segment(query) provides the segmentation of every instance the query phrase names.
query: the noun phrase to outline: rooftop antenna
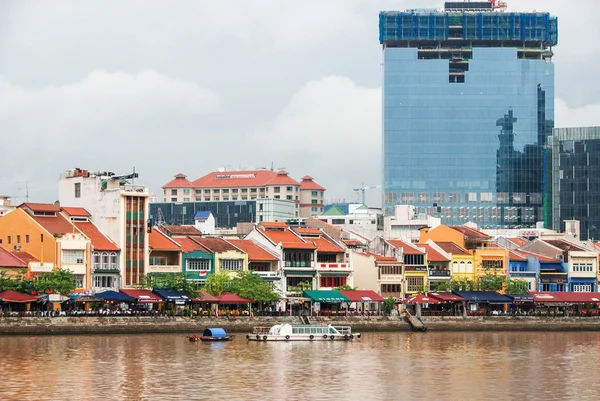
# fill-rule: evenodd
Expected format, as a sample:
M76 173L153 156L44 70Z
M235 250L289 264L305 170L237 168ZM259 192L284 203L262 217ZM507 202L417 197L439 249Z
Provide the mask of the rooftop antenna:
M25 183L25 187L22 187L19 188L17 189L21 190L25 189L26 193L26 202L29 202L29 190L28 181L22 181L17 183Z
M274 171L274 163L272 160L271 165L271 171Z

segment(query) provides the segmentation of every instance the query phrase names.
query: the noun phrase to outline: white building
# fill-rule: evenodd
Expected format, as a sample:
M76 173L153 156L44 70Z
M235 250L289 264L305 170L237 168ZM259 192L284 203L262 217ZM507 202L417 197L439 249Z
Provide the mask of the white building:
M147 231L148 231L147 217L149 213L149 199L150 193L147 187L143 185L136 185L132 182L138 174L118 176L108 172L91 172L77 168L66 172L59 180L59 199L62 204L77 207L83 207L90 213L93 223L104 233L117 244L121 251L119 264L121 271L123 287L128 287L138 284L142 276L147 273L148 259L149 252Z
M384 239L390 239L402 237L409 239L412 242L418 242L419 238L419 228L426 226L431 228L435 228L441 224L441 220L442 219L425 214L417 214L415 206L407 205L396 205L394 208L394 216L386 216L384 219Z
M371 239L382 235L382 229L383 213L381 208L377 208L369 207L365 205L357 203L348 205L348 213L346 214L342 209L335 205L331 206L325 213L317 217L320 220L344 230L358 234L361 236Z
M210 211L197 211L195 217L195 228L203 234L208 235L215 235L215 219Z
M16 208L16 206L12 204L11 198L7 196L1 196L0 194L0 217L4 216L12 211Z

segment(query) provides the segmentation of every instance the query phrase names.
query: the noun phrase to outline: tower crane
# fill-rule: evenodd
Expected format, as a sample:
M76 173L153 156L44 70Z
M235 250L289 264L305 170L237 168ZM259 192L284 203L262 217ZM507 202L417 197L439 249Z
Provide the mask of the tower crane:
M382 186L381 185L365 187L364 184L365 183L362 183L361 188L356 188L352 190L358 193L360 192L361 194L362 205L366 205L366 191L372 189L379 188Z

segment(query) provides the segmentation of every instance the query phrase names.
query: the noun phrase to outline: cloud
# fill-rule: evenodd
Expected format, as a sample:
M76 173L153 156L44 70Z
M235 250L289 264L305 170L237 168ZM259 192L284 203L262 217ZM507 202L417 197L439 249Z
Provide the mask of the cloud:
M221 112L223 107L219 96L193 82L170 78L152 70L143 71L137 74L113 73L97 70L77 82L58 86L48 86L38 90L19 87L0 76L0 130L5 141L0 150L0 159L7 168L3 168L0 184L14 196L24 196L15 181L26 180L33 184L31 193L42 195L46 199L57 192L56 178L63 170L76 166L125 171L136 165L155 173L155 165L175 156L178 148L186 148L186 139L192 139L203 126L203 120Z
M600 126L600 104L596 103L578 107L573 107L564 100L562 99L555 99L555 127L559 128L568 127Z
M346 196L363 183L369 187L380 183L381 151L381 89L358 86L349 78L337 76L331 76L309 82L298 90L273 120L259 129L264 132L258 135L258 142L275 155L279 163L284 163L286 168L293 176L298 178L306 174L313 176L317 182L327 188L326 196L330 199ZM370 196L369 201L379 203L377 196ZM346 199L351 202L357 199Z

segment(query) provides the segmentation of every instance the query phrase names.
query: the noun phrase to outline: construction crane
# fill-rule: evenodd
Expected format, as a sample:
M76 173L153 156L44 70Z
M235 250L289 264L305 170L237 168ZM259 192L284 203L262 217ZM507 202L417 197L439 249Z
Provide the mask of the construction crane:
M379 188L382 186L381 185L365 187L364 184L363 182L361 188L356 188L352 190L358 193L360 192L362 196L361 197L363 206L364 205L366 205L366 191L372 189Z

